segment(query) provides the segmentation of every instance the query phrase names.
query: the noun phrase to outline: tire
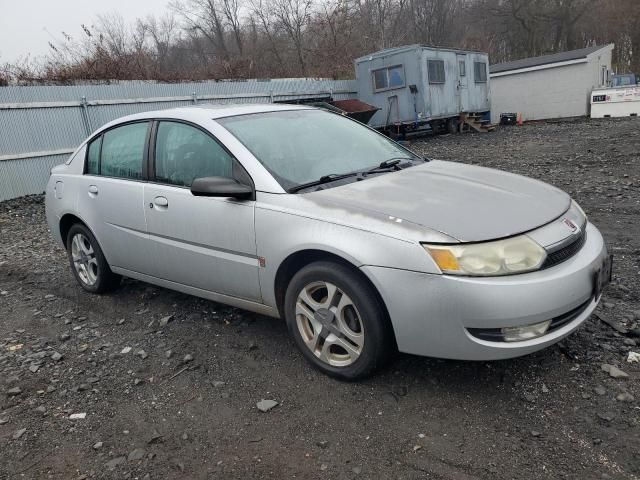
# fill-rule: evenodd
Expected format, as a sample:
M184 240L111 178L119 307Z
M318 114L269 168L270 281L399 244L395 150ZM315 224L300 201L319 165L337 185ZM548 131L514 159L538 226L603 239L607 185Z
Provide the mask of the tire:
M69 230L66 241L67 251L68 257L72 271L77 281L83 289L89 292L98 294L107 292L113 290L119 286L121 280L121 276L113 273L110 268L98 243L91 231L84 224L76 223Z
M285 298L285 318L290 332L305 358L317 369L334 378L351 381L369 376L386 363L393 349L393 335L383 304L377 293L361 274L352 268L336 262L320 261L308 265L295 274L288 286Z

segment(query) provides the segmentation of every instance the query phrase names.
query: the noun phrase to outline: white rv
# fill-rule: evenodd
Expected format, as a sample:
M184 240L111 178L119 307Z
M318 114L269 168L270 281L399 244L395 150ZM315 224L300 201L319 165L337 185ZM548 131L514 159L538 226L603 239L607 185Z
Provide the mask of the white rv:
M631 75L615 75L612 82L613 87L609 88L599 88L592 91L591 98L591 118L630 117L637 117L640 113L640 87L635 76Z

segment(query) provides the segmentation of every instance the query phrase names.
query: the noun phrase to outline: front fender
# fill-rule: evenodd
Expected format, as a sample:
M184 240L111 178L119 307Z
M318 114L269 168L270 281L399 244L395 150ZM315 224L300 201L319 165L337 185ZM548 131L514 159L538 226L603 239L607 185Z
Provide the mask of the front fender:
M257 204L255 220L257 248L257 254L264 259L264 266L259 272L263 300L268 306L277 307L275 283L276 275L281 264L292 254L305 250L315 250L324 251L342 258L356 267L371 265L429 273L440 273L436 265L419 243L361 229L292 213L269 208L262 208Z

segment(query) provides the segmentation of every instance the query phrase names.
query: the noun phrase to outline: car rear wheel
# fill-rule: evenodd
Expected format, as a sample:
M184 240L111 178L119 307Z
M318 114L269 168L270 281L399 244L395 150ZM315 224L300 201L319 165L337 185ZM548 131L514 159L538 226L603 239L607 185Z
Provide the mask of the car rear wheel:
M79 223L72 226L69 230L67 237L67 252L73 274L80 285L87 291L93 293L103 293L115 289L120 283L121 277L112 272L97 241L89 229L85 226Z
M331 376L346 380L353 380L369 376L386 361L391 350L392 337L384 308L376 292L361 274L342 264L330 262L317 262L302 268L292 279L285 295L285 315L289 330L302 353L316 368Z

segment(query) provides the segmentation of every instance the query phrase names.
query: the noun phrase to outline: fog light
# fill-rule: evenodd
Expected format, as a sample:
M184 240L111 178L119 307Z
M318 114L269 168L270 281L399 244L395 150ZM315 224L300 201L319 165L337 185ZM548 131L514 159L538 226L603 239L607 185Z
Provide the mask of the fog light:
M548 320L543 322L535 324L517 327L506 327L501 329L503 336L503 340L506 342L511 342L522 341L536 338L544 335L547 331L552 320Z

